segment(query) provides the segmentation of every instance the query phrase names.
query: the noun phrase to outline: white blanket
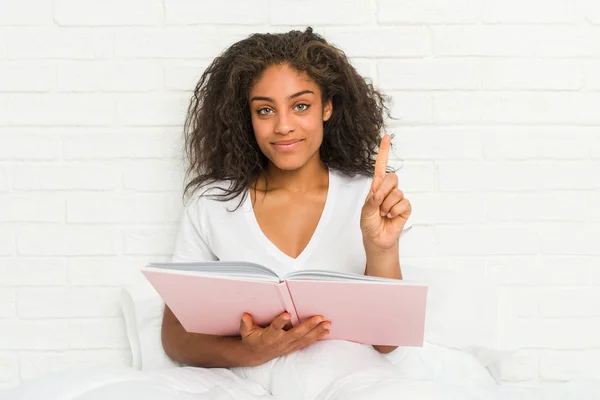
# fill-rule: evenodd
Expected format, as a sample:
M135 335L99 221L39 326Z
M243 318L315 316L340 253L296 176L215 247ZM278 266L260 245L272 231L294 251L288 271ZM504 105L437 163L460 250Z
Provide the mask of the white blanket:
M353 400L357 399L464 400L600 400L600 382L569 383L545 388L522 388L497 385L483 366L476 372L466 358L453 358L450 363L444 363L449 370L438 370L426 378L420 369L436 369L441 364L416 362L414 357L402 357L392 362L369 347L345 342L330 341L318 344L298 353L278 359L259 367L229 370L180 367L143 372L131 368L101 367L75 371L67 371L24 383L20 387L0 393L1 400L118 400L133 399L156 400L178 399L187 400L264 400L268 399L287 400Z

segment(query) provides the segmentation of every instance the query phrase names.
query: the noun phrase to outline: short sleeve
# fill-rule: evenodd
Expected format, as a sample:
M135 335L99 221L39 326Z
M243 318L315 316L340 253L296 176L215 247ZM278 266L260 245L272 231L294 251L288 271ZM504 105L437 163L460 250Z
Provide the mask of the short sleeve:
M202 227L202 220L200 214L202 205L202 201L197 199L186 206L183 212L175 242L172 260L174 262L209 261L218 259L211 250Z

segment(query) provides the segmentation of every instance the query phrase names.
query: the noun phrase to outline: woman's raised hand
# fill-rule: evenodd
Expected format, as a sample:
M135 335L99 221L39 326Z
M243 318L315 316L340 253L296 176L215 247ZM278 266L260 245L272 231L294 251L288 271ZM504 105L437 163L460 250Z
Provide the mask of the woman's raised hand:
M362 208L360 224L365 245L384 251L392 248L397 245L401 233L411 213L411 204L398 187L398 176L394 173L386 173L389 151L391 143L391 135L385 134L381 141L375 164L375 168L371 188L366 198Z
M270 325L266 327L262 327L255 324L249 314L245 313L242 318L240 326L240 331L242 342L245 343L252 354L257 366L263 364L274 358L284 355L292 353L311 344L324 337L329 333L330 322L324 320L319 316L315 316L298 325L288 330L284 329L290 320L289 314L284 312L272 321Z

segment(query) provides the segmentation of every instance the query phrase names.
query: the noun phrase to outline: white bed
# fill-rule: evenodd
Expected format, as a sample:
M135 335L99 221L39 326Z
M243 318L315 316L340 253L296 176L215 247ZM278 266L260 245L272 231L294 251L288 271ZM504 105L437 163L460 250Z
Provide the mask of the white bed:
M125 400L133 399L156 400L176 399L215 400L295 399L295 396L271 396L262 386L240 377L227 369L208 369L184 367L172 367L142 372L133 368L97 367L87 369L57 373L29 382L0 394L0 400L23 400ZM544 388L530 388L508 387L496 384L483 367L473 370L474 364L468 360L453 359L449 361L446 354L429 355L446 358L447 370L437 372L436 376L424 376L419 379L406 377L402 388L394 392L393 398L387 393L380 396L371 391L366 395L355 387L361 380L350 376L351 382L347 381L334 390L327 391L314 399L319 400L366 398L370 399L385 398L420 400L442 399L447 400L506 400L595 400L600 399L600 382L572 382ZM368 376L362 376L362 380L368 380ZM410 367L410 359L405 367Z
M182 367L172 362L165 354L160 343L160 327L163 304L151 287L142 281L122 291L121 303L133 359L131 367L100 366L56 373L37 379L24 382L18 387L0 392L0 400L87 400L108 399L113 400L132 399L161 400L165 399L234 400L272 399L299 400L409 399L480 400L596 400L600 399L600 381L577 381L536 388L511 386L500 381L498 362L511 353L511 349L502 349L485 343L485 326L489 326L489 332L495 331L496 315L490 315L489 309L484 307L480 315L468 307L485 305L487 296L491 302L495 301L492 288L479 286L462 298L470 301L462 301L449 294L459 292L458 283L442 271L428 270L430 277L412 275L416 278L434 283L428 303L428 317L435 321L428 325L425 347L421 348L403 348L392 353L382 361L395 367L391 375L390 368L335 372L352 363L352 357L368 358L370 353L353 353L348 346L356 346L343 342L331 342L326 344L336 355L325 360L326 368L317 368L324 361L322 348L304 352L276 365L270 364L258 369L241 369L235 370ZM466 319L457 322L457 315L447 312L451 309L477 315L471 327ZM388 373L388 385L372 385ZM288 387L300 387L303 389L290 394ZM433 277L444 285L436 286ZM252 380L244 378L248 374L253 374ZM480 301L472 302L475 295Z

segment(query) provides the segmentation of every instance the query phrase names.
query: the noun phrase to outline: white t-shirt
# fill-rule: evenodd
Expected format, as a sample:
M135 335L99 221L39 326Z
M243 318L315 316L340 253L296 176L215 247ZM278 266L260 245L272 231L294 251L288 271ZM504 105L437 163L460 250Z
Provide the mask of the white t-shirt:
M317 226L308 244L299 256L295 259L282 252L265 236L257 222L253 211L251 198L248 194L241 206L236 211L231 211L238 205L240 197L227 201L220 201L203 194L205 188L199 189L185 208L176 241L173 257L174 262L214 260L245 261L257 263L268 267L281 275L297 270L306 269L329 270L365 274L366 259L360 226L360 213L371 184L372 178L361 176L350 177L329 168L329 186L324 208Z

